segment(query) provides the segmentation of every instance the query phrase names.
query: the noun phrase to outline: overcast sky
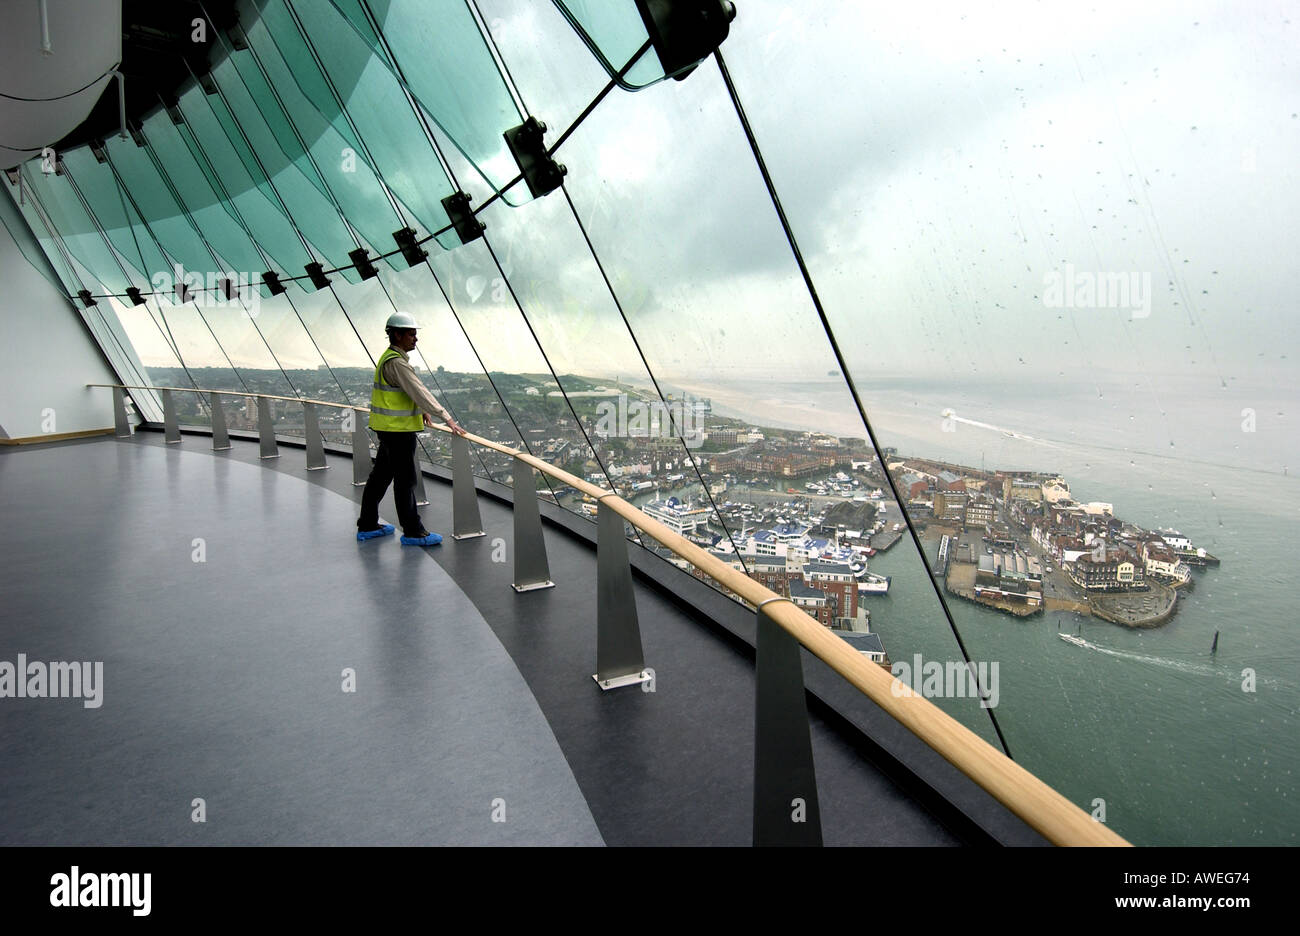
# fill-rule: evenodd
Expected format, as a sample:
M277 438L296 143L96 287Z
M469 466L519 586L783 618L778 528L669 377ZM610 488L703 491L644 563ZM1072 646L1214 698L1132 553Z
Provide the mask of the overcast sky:
M828 313L856 373L1060 377L1089 373L1197 374L1216 382L1258 378L1294 384L1297 231L1300 86L1294 5L1092 4L1007 3L975 11L961 4L782 3L745 0L723 49ZM702 352L712 373L747 375L777 367L824 376L829 352L712 62L687 79L609 98L563 151L572 191L608 264L638 306L633 321L656 351L657 370L686 377ZM576 46L544 68L528 33L564 47L546 4L507 16L517 5L491 1L484 6L532 110L550 122L581 105L602 76L579 66ZM1080 275L1124 274L1151 293L1123 308L1049 308L1044 301L1045 277L1068 270Z

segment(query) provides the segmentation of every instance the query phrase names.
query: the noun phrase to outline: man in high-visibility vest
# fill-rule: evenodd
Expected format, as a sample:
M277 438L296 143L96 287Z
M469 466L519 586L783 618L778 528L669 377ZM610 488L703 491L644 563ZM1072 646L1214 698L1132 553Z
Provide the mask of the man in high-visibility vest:
M418 433L424 428L433 426L432 416L437 416L455 433L465 436L465 431L425 388L410 365L408 355L417 345L417 323L408 313L396 312L387 319L386 329L391 343L377 362L370 405L369 425L379 438L378 451L363 493L357 538L362 540L393 534L394 526L379 523L378 506L391 482L399 521L403 529L403 545L434 546L442 542L442 536L425 530L416 505L416 476L415 451Z

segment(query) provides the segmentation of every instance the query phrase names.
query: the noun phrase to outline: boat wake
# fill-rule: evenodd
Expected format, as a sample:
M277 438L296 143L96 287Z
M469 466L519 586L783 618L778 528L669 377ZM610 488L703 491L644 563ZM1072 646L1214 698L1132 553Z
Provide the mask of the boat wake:
M945 419L955 423L959 423L999 433L1006 437L1052 447L1057 447L1058 443L994 425L958 416L952 409L948 408L942 411L940 415Z
M1071 643L1106 655L1161 667L1191 674L1209 676L1219 676L1224 674L1224 669L1187 661L1172 660L1155 656L1105 647L1092 643L1085 638L1072 636Z

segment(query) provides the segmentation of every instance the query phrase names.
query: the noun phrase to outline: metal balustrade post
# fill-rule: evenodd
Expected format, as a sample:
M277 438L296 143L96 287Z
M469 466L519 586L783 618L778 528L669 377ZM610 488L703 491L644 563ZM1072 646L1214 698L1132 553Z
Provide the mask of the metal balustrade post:
M132 434L132 428L127 415L125 402L126 398L124 388L114 386L113 391L115 422L115 435L119 438L130 438Z
M354 422L352 433L353 453L352 457L353 465L353 486L364 486L367 482L372 466L370 451L370 442L365 421L366 413L359 410L352 410Z
M477 537L486 535L482 525L470 459L468 441L465 437L452 433L451 444L453 460L453 538L458 540Z
M414 467L416 483L416 502L417 506L427 506L429 503L425 486L425 480L420 459L420 449L417 438L417 444L413 456Z
M270 409L269 400L258 395L257 399L260 449L260 458L265 459L279 457L278 449Z
M170 444L176 444L181 442L181 437L179 429L175 403L171 391L167 389L159 390L162 397L164 408L165 443Z
M304 426L306 437L306 467L308 471L319 470L328 468L323 448L323 443L316 406L312 403L303 402Z
M549 567L537 498L536 477L533 467L516 456L513 463L514 579L512 587L518 592L555 587L549 576Z
M603 691L649 681L654 676L645 667L623 519L619 514L602 502L597 506L597 672L592 676Z
M818 797L802 671L799 642L767 614L766 605L786 598L769 598L757 607L753 837L754 846L819 846L823 844Z
M214 451L228 450L232 448L229 438L227 425L221 401L221 395L216 392L210 392L209 396L210 400L212 435L212 447Z

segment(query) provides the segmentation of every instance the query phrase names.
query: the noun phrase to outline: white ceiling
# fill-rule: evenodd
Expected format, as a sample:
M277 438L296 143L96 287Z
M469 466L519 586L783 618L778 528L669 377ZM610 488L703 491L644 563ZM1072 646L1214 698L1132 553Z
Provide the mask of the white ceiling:
M43 147L57 141L83 121L113 78L105 73L120 62L122 41L121 0L47 0L51 56L41 52L40 0L0 0L0 166L9 167L38 155Z

